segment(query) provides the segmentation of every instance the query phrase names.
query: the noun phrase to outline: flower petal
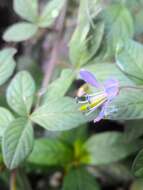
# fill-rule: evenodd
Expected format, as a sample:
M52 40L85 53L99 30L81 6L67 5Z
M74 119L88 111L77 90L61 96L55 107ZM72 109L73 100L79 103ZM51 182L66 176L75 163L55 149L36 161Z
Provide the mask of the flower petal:
M119 84L118 80L114 79L110 79L106 80L104 84L105 90L107 94L109 99L111 99L117 95L119 91Z
M98 84L98 82L94 76L94 75L90 73L90 72L85 70L81 70L80 73L81 78L87 83L88 83L93 86L97 88L100 88L101 86L99 82Z
M99 114L94 120L94 122L98 122L104 118L105 118L105 114L106 110L107 107L110 102L110 100L109 100L105 102L102 106L101 112Z

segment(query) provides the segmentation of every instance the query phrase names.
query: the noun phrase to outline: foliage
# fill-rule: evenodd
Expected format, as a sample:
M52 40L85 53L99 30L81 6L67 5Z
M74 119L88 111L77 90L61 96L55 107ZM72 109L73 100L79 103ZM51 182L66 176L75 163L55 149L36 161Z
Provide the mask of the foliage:
M143 8L143 0L133 1L128 0L122 1L113 1L111 0L107 2L95 0L91 1L87 0L80 0L79 2L62 0L49 0L47 3L36 0L13 0L13 8L18 17L23 20L15 23L6 30L3 35L3 39L8 45L0 51L0 83L1 87L0 110L0 138L1 142L0 159L0 166L8 168L12 177L20 174L17 180L19 184L15 184L20 190L22 185L25 189L31 189L26 176L21 167L26 171L38 170L43 171L58 168L62 173L63 179L62 190L78 190L82 189L89 190L101 190L97 175L100 179L98 168L107 167L119 163L125 166L123 160L129 163L134 159L133 167L129 169L133 179L132 173L139 177L143 178L143 142L142 140L143 132L143 46L142 42L143 36L142 13L140 9ZM105 83L109 78L118 80L119 85L118 92L116 96L108 102L104 101L95 111L91 110L100 104L100 95L106 95L101 91L97 99L96 94L99 89L94 85L87 84L83 85L79 89L78 83L81 79L80 72L82 69L90 71L96 78L101 86L104 87ZM89 122L94 126L95 130L99 123L93 124L93 121L100 112L101 107L104 111L104 119L113 120L123 126L124 130L120 131L112 131L108 130L90 135ZM19 41L25 51L22 56L17 51ZM73 31L70 25L75 25L76 12L77 16L76 26ZM136 180L131 189L136 189ZM98 170L95 172L90 172L94 167ZM65 41L68 45L68 52L65 46ZM81 112L81 107L85 110L85 114ZM70 11L70 6L73 6L74 11ZM86 103L80 107L78 103ZM139 187L143 187L142 183L139 183ZM2 104L1 98L5 99ZM93 97L89 94L93 92ZM0 176L4 180L5 178Z

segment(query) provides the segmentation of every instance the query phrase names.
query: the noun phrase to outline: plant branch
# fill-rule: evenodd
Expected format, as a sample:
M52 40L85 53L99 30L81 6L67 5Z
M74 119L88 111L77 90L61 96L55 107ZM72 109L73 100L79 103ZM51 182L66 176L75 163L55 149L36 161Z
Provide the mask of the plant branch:
M62 40L64 27L65 18L67 9L67 0L65 4L65 5L58 18L55 25L55 31L58 31L53 35L55 35L53 44L52 45L51 55L49 61L48 59L44 62L45 66L45 73L42 85L42 91L46 89L47 89L47 87L50 81L55 67L58 62L59 58L59 54Z

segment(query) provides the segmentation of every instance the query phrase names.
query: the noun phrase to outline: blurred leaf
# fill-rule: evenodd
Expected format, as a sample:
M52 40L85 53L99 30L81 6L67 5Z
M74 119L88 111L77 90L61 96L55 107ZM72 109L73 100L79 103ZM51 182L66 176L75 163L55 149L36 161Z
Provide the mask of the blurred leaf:
M116 61L118 65L123 72L127 74L127 76L131 76L136 82L138 79L138 83L141 84L143 83L143 61L142 63L143 56L142 51L143 53L143 45L139 43L132 40L127 40L119 46L118 49L116 57Z
M27 71L21 71L14 77L9 86L7 90L7 101L10 107L20 115L27 115L29 112L31 108L33 102L35 91L35 85L34 81L31 76Z
M143 134L143 120L133 120L131 121L127 121L125 124L125 134L124 132L125 140L126 138L129 142L130 141L134 140L142 136Z
M22 55L24 56L20 56L17 62L17 69L18 71L27 70L29 71L33 78L37 87L36 89L39 90L40 86L41 88L41 84L43 77L43 73L41 69L37 59L33 59L33 56L32 55L28 56Z
M24 19L25 19L32 22L36 22L38 17L38 0L14 0L14 5L13 3L14 9L14 11L20 16Z
M134 173L136 177L143 177L143 148L138 154L136 158L135 159L134 163L133 164L133 168L132 168Z
M131 89L132 88L128 89L123 89L121 90L119 95L112 101L106 110L107 117L113 120L127 120L142 119L143 117L143 108L142 110L143 104L143 98L142 94L143 94L142 90L135 89Z
M95 135L94 135L88 139L84 146L84 147L87 151L89 154L89 163L91 164L98 165L107 164L118 161L125 158L133 153L139 149L137 142L135 144L135 141L131 143L131 142L128 143L126 142L122 133L116 132L105 132L107 133L103 133Z
M82 141L85 141L86 140L88 136L87 125L83 125L79 127L68 131L65 131L61 132L61 133L59 137L61 140L69 144L70 144L74 145L72 144L79 139Z
M13 57L16 52L16 49L12 48L6 48L1 51L0 52L0 85L1 85L6 82L11 75L12 75L16 65L14 60Z
M67 146L66 144L61 141L57 139L48 139L50 138L44 139L42 138L35 141L35 143L34 148L28 160L30 163L35 164L48 166L55 165L62 166L68 163L72 160L73 155L71 147Z
M77 26L77 27L74 33L70 42L70 56L71 62L77 66L80 66L85 64L91 59L92 59L98 50L100 46L103 37L104 31L104 23L102 22L98 22L92 27L90 27L89 23L82 25Z
M60 78L59 78L53 82L49 85L47 90L43 97L43 102L47 104L50 99L54 100L52 99L57 99L64 96L68 90L72 83L75 77L75 75L72 70L68 69L66 69L62 71Z
M51 0L51 1L46 4L48 5L45 5L45 7L39 19L39 26L43 28L48 27L53 24L53 23L59 14L61 10L65 3L65 0Z
M118 69L114 63L101 63L97 64L92 64L85 67L83 68L89 71L94 74L95 74L96 78L100 81L104 81L110 78L114 78L118 80L119 80L120 85L129 85L133 84L132 81L131 81Z
M17 188L15 189L20 190L32 190L30 183L26 174L24 171L25 170L19 169L18 168L16 177L17 183Z
M50 100L48 104L45 104L37 109L31 116L31 120L36 123L45 128L49 130L54 131L68 130L72 128L78 127L81 124L86 122L85 118L84 117L79 111L78 105L76 103L72 98L67 97L63 97L56 100L51 101Z
M64 182L62 190L84 190L82 189L89 190L100 190L100 188L98 184L92 175L85 170L86 169L81 168L77 168L75 169L71 169L67 175L66 177L65 175Z
M134 32L133 23L132 17L129 11L125 6L124 4L112 4L102 12L102 18L104 19L106 26L105 24L105 29L107 42L108 54L110 54L114 55L118 42L123 41L124 43L124 40L129 38L132 37Z
M139 179L135 180L131 186L130 190L142 190L143 188L143 180L142 179Z
M6 129L2 140L2 148L4 159L4 161L6 165L9 169L13 169L17 167L20 163L24 161L30 153L32 151L34 138L33 137L33 129L30 122L23 118L21 118L14 120L10 125L10 127Z
M3 39L8 42L10 41L11 42L18 42L22 41L27 40L34 36L38 30L37 26L33 24L26 22L20 22L18 23L13 25L9 27L6 31L3 36Z
M73 34L73 35L70 42L69 47L70 45L70 59L72 63L73 64L77 66L83 65L81 64L87 60L87 54L86 49L87 51L86 47L87 48L86 46L87 42L87 36L90 29L90 27L89 23L86 23L86 24L78 26Z
M0 107L0 137L2 137L4 133L4 131L8 128L10 123L14 120L14 118L10 111L4 108Z

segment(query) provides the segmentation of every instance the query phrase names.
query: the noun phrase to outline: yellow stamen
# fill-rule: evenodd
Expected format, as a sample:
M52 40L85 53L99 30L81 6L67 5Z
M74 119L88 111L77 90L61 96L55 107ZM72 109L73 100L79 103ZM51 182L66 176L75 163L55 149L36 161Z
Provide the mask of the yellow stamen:
M80 107L80 111L87 111L95 107L98 107L99 106L106 101L106 97L104 96L105 97L101 97L99 98L94 100L90 103L85 104Z

